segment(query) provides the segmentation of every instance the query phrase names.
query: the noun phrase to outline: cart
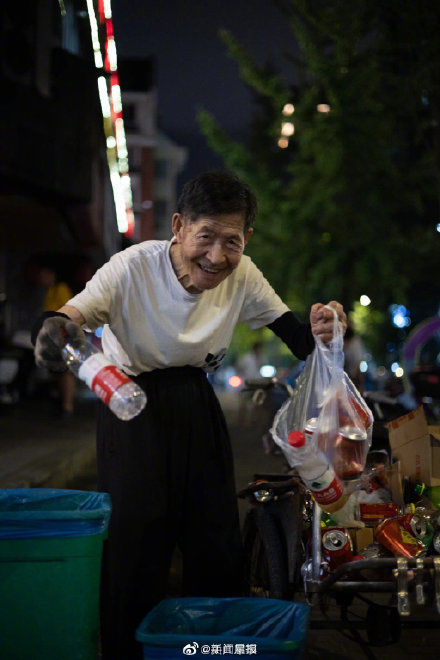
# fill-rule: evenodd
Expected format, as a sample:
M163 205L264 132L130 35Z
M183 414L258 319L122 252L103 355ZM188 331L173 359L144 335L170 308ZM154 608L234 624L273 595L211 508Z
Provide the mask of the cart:
M253 481L237 495L252 503L246 515L243 527L243 538L245 554L245 570L248 595L285 599L303 598L311 605L324 606L326 599L334 597L341 608L341 619L349 628L348 607L355 596L368 604L366 625L368 641L373 644L396 643L400 635L401 622L409 619L413 606L429 606L435 614L435 625L440 627L440 554L412 559L393 557L366 558L345 562L326 575L323 570L321 536L321 509L304 486L294 470L286 462L284 474L255 474ZM246 380L246 389L253 391L256 404L260 406L275 388L283 390L286 398L291 396L292 389L273 378ZM383 447L382 430L386 427L387 417L384 413L382 395L371 392L371 403L374 404L377 438L373 437L373 448ZM389 594L393 605L379 605L368 600L368 596ZM400 411L395 401L386 400L391 415L398 416Z
M435 626L440 626L440 555L411 559L400 557L384 557L349 561L323 576L321 541L321 510L301 484L297 477L271 474L256 474L253 482L237 495L253 502L244 521L243 534L248 595L286 599L305 599L308 604L323 607L328 598L334 598L341 609L341 621L350 629L358 627L348 620L348 607L356 596L368 604L365 626L369 644L382 644L398 642L402 622L408 619L414 606L431 606L436 614ZM369 600L366 596L389 594L393 601L393 605L380 605ZM307 517L310 525L308 531L311 543L304 542L304 528ZM368 572L377 572L380 577L372 579L364 575Z

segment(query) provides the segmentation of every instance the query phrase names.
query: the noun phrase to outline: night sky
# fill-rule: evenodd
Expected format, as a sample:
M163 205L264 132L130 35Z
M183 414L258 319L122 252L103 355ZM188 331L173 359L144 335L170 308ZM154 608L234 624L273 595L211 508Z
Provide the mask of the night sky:
M213 114L230 136L238 138L245 136L252 109L252 95L239 77L237 63L226 55L226 48L218 35L219 28L227 28L255 58L261 65L268 61L287 73L289 68L281 53L293 51L293 36L284 18L270 0L202 0L198 1L160 0L113 0L112 6L118 57L146 58L153 55L156 59L156 76L158 91L158 118L160 128L180 145L189 147L189 158L181 179L185 179L202 171L222 164L206 145L196 122L197 109L202 106Z

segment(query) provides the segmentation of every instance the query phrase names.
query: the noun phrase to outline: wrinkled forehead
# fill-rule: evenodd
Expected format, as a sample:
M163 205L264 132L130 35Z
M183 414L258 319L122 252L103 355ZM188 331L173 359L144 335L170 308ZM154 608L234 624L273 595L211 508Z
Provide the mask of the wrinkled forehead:
M196 219L184 218L194 232L195 231L205 230L217 233L236 233L242 235L244 234L245 216L241 213L236 213L232 214L212 215L199 215Z

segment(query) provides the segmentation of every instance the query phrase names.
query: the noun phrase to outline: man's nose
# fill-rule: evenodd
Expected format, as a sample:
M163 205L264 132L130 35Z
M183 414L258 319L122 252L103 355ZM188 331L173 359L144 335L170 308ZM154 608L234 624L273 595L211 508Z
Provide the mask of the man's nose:
M223 247L220 243L216 242L211 247L207 256L210 261L212 265L220 265L224 263L225 257Z

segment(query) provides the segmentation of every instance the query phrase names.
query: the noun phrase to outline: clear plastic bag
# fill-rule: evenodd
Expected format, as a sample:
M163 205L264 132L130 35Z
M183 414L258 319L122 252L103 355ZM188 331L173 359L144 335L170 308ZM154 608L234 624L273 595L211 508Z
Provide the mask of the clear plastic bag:
M325 344L317 337L315 349L308 357L304 368L296 382L292 397L285 402L276 415L271 430L274 440L281 448L291 466L298 465L297 452L288 444L288 434L296 429L305 432L315 450L319 449L324 452L339 477L345 480L357 479L364 469L367 455L371 442L373 415L359 392L344 370L343 330L336 313L332 308L328 307L334 313L333 336L332 342Z

